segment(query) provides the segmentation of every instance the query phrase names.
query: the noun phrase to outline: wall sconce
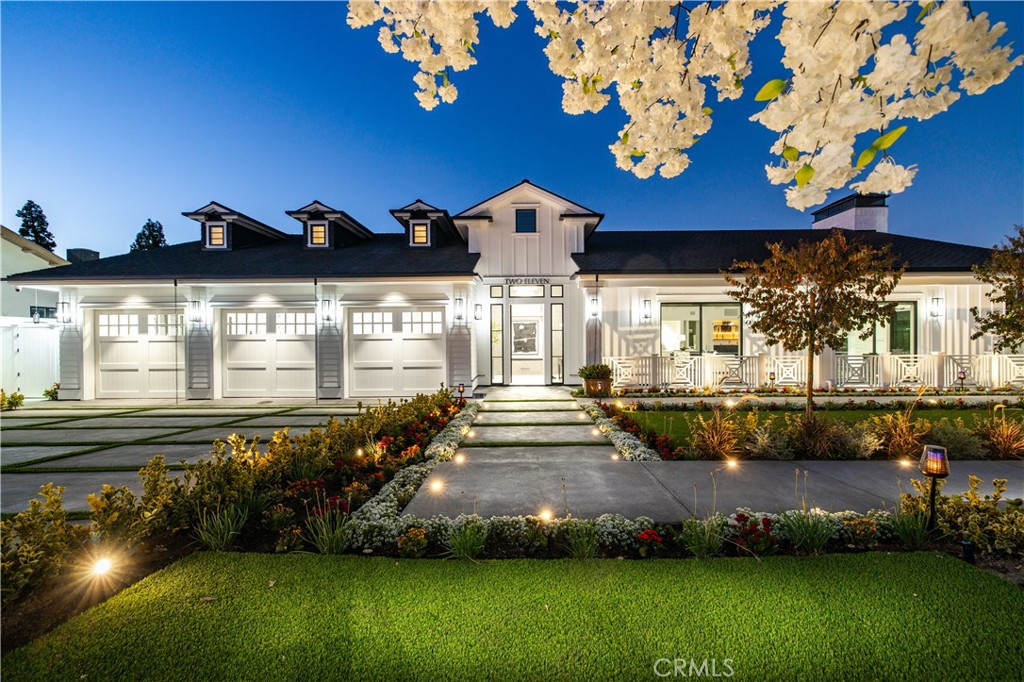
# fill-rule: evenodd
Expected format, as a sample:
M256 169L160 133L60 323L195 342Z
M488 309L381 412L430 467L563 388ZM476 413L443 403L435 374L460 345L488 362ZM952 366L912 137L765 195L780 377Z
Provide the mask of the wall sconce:
M945 309L944 300L945 299L938 297L931 299L930 316L933 318L941 317Z
M59 318L62 324L69 325L73 323L72 307L70 302L66 301L62 301L59 305L60 309L60 313Z
M320 320L326 324L332 324L334 320L335 306L333 299L321 299L317 303Z
M188 316L189 322L196 324L204 322L205 316L204 303L201 301L189 301L188 306Z
M590 300L591 308L591 317L597 318L599 314L598 298L593 296Z
M483 304L475 304L474 309L474 319L478 321L483 318Z
M643 299L642 304L642 320L645 324L649 324L652 319L652 303L651 299Z
M454 317L456 322L461 324L465 318L465 299L458 295L454 300Z
M39 324L41 319L41 317L38 311L32 313L32 320L33 324Z

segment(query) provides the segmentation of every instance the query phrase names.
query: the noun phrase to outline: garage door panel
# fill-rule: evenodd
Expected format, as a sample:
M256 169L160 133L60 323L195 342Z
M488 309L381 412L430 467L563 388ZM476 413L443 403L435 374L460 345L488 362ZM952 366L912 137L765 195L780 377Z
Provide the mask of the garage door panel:
M445 346L443 308L428 307L389 311L369 310L352 310L349 316L350 383L349 396L356 397L405 396L436 391L445 377ZM360 335L359 330L375 332Z
M101 398L161 398L174 397L182 384L184 355L180 336L176 336L176 324L181 320L181 313L169 312L154 314L148 311L116 310L100 310L95 312L96 352L96 397ZM155 323L158 317L161 324Z
M104 397L137 397L142 389L140 382L140 371L136 368L117 369L105 368L98 376L98 383L97 392Z
M294 366L313 366L314 362L315 347L314 338L286 338L277 340L277 364L279 368L283 365Z
M246 310L224 310L224 397L314 397L316 384L315 343L315 320L311 309L293 309L262 311Z

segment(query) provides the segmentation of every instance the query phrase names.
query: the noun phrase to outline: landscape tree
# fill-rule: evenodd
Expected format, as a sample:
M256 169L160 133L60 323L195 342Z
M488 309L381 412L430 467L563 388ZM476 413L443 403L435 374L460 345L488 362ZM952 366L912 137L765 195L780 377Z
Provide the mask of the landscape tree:
M974 267L975 276L981 281L994 287L985 295L993 305L993 309L983 314L977 306L970 308L979 328L972 334L972 338L978 338L988 333L995 336L994 351L1013 351L1024 346L1024 226L1016 225L1014 234L1008 236L1005 244L995 245L989 261L982 265Z
M753 332L763 334L768 344L780 344L788 353L807 351L806 416L809 421L813 416L813 359L827 347L839 347L850 332L858 332L864 340L873 333L875 324L888 324L896 305L885 301L902 277L904 269L895 267L893 256L888 245L882 248L868 246L855 239L848 240L841 230L833 229L829 235L817 241L800 241L795 247L787 248L780 243L767 243L770 256L761 263L747 261L735 263L731 271L723 274L731 286L730 295L746 307L750 314L745 320Z
M162 223L148 219L136 236L134 242L131 244L130 251L134 252L154 249L166 246L167 242L163 230Z
M861 0L741 1L688 3L623 0L528 1L552 71L562 79L562 109L570 114L601 111L615 94L627 119L610 146L618 167L644 179L658 172L666 178L681 174L691 163L686 151L710 131L714 111L707 101L711 92L721 101L739 99L751 70L750 44L760 32L774 33L784 50L781 64L768 64L765 73L774 77L761 85L753 100L767 103L751 118L778 135L770 150L775 163L765 166L770 183L786 186L787 203L798 210L824 202L829 190L842 188L866 171L867 176L849 186L860 193L899 193L911 184L918 167L896 163L889 152L911 119L924 120L947 110L962 94L976 95L1005 80L1024 59L998 43L1007 30L1003 23L990 24L987 13L974 14L969 3L952 0L941 2L866 2ZM463 2L366 0L349 3L347 22L353 29L381 24L377 37L384 50L418 64L416 97L425 109L456 101L458 92L450 76L474 65L480 26L476 15L486 12L495 25L505 29L516 19L516 0L470 0Z
M18 234L52 252L56 246L55 238L49 229L49 223L41 207L32 200L28 200L14 215L22 220Z

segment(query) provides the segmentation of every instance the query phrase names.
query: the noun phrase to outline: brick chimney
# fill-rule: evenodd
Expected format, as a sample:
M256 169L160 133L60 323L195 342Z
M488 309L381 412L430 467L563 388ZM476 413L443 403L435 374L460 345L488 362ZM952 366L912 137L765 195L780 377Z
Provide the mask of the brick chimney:
M866 195L854 194L841 199L813 212L813 220L812 229L829 229L836 227L843 229L888 232L888 208L886 204L887 194L870 194Z

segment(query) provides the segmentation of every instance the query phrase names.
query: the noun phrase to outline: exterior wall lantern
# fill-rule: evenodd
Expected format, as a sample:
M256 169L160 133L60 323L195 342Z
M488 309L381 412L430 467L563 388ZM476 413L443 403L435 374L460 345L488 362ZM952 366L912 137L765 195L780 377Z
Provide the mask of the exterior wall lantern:
M474 318L477 322L483 318L483 304L475 304L474 309Z
M318 309L320 320L327 325L333 324L335 316L335 310L334 301L331 299L321 299L318 303Z
M591 317L597 318L599 314L598 298L595 296L590 299L591 311Z
M931 298L930 317L935 318L941 317L945 309L944 299L940 297Z
M465 318L465 299L458 295L454 300L454 318L457 324L462 324Z
M937 479L948 477L950 472L946 448L934 445L925 445L919 465L920 472L930 479L929 514L927 524L928 532L935 531L935 508L937 489Z
M73 323L73 315L72 306L69 301L61 301L59 305L59 318L62 324L69 325Z
M189 301L188 306L188 321L194 324L199 324L205 322L205 306L203 301Z
M642 320L644 324L650 324L652 320L652 303L651 299L643 299L642 304Z

